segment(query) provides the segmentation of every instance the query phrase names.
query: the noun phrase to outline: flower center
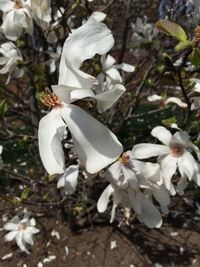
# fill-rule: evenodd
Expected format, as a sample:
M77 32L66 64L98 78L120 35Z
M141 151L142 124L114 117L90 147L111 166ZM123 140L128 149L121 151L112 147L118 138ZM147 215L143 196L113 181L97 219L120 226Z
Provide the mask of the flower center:
M177 145L172 145L170 148L170 153L172 156L177 158L183 155L183 147L179 145L175 144Z
M129 161L129 156L127 154L123 153L121 157L118 159L123 165L127 165Z
M14 8L17 9L23 8L23 3L22 5L21 0L15 0L15 4Z
M54 93L53 93L49 90L46 89L45 92L43 92L40 98L40 101L46 106L52 108L56 107L60 107L62 106L62 102L60 98Z
M25 231L27 229L27 225L24 223L20 223L18 227L18 231Z

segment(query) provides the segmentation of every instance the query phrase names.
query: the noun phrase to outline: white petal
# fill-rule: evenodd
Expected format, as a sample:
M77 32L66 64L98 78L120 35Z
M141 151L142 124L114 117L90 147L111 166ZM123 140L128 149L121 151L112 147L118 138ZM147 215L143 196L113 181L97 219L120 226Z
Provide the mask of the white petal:
M106 176L109 180L110 178L117 181L119 178L121 174L121 163L118 161L117 161L114 163L108 168L106 173L105 174L105 178Z
M78 89L80 90L73 90L71 93L71 103L78 100L86 98L96 98L96 97L92 90Z
M113 66L116 61L111 55L102 55L101 59L101 63L104 71L108 70L109 69Z
M156 94L155 94L148 96L147 99L149 102L159 101L163 98L162 97Z
M181 156L183 157L178 158L178 165L180 169L181 174L185 174L188 178L190 181L192 178L194 173L195 167L195 161L192 155L187 151L185 151L183 155Z
M44 166L47 171L50 175L63 173L65 169L65 165L64 154L62 147L61 141L62 137L60 133L64 132L66 128L66 126L61 117L60 113L59 108L55 108L49 113L40 120L38 132L39 150L40 156Z
M16 242L18 246L20 249L28 254L30 254L30 252L26 249L23 238L23 232L19 231L21 232L18 232L15 239L16 239Z
M116 83L120 83L122 82L122 78L118 70L113 67L114 68L111 68L107 70L106 69L106 73L111 79L113 81Z
M169 145L170 141L172 137L171 133L166 128L162 126L158 126L152 129L154 130L151 131L151 135L158 139L160 142L166 145Z
M53 91L61 100L67 104L70 103L71 97L71 92L73 89L69 87L62 85L53 85L51 86Z
M31 245L35 244L34 243L33 241L32 234L30 232L26 231L24 231L23 234L23 240L27 243Z
M112 89L103 93L96 95L95 97L97 100L97 108L99 112L103 112L110 108L112 105L116 103L121 96L126 90L124 86L120 84L115 84Z
M133 163L136 170L138 172L147 179L151 180L152 181L159 181L160 179L160 168L159 164L155 163L148 162L144 162L136 160L134 160L134 163Z
M104 20L105 19L107 15L106 14L102 12L96 11L97 12L93 12L89 19L89 20L93 19L100 22Z
M135 145L132 150L134 156L138 159L146 159L146 158L158 156L168 154L169 152L169 147L164 145L153 144L145 143L140 143L142 144Z
M77 106L73 105L69 105L61 110L62 116L68 126L73 138L74 142L75 150L81 162L89 173L94 173L99 171L116 160L122 152L122 146L119 142L116 136L106 127L83 110Z
M170 198L169 193L163 185L155 187L153 189L153 195L157 201L158 201L161 206L168 206L170 203Z
M175 174L177 166L177 159L171 156L172 155L168 155L160 158L159 161L161 166L161 170L163 175L164 183L166 187L169 191L171 191L171 187L172 185L171 180L173 175Z
M31 226L30 227L29 225L28 230L31 232L29 233L36 234L40 231L38 228Z
M110 50L114 43L114 40L110 30L108 29L106 25L102 24L102 23L92 19L93 20L88 20L85 24L80 27L72 32L66 40L64 44L63 50L61 55L59 84L62 84L70 86L74 86L75 80L73 76L73 84L71 81L71 74L68 70L68 67L66 65L66 60L75 68L79 69L84 60L92 58L96 53L101 55L105 54ZM84 88L81 85L80 88Z
M194 165L195 169L193 179L195 181L198 186L200 186L200 165L196 160Z
M77 186L77 182L79 170L79 166L77 165L70 165L66 170L64 174L59 179L57 186L57 188L63 187L65 188L65 192L68 196L68 194L73 194L75 191ZM63 179L64 181L64 186L63 183Z
M2 10L4 12L8 12L14 8L14 2L12 1L5 0L1 0L0 3L0 10Z
M5 235L5 241L12 241L16 236L18 232L19 231L13 231L9 232L9 233Z
M159 211L158 210L153 204L150 200L144 197L142 197L141 200L142 214L137 217L144 222L149 228L160 228L162 224L162 218Z
M117 205L118 206L122 201L123 195L121 191L122 190L115 190L113 194L113 206L111 212L110 224L111 223L114 221Z
M97 205L97 209L99 213L103 213L107 208L109 201L109 199L111 195L114 191L114 189L111 184L109 185L108 185L104 191L102 193L99 199L98 200Z
M136 190L137 190L139 186L138 181L134 172L134 171L125 166L122 165L122 172L125 178L125 181L127 181L129 185L130 186Z
M64 85L73 89L82 89L84 88L85 90L90 89L96 84L99 82L92 76L80 70L76 67L74 67L70 61L66 58L64 62L62 61L62 57L61 59L59 73L59 79L58 84L60 85Z
M177 132L173 135L171 140L170 143L173 144L180 144L181 146L188 147L190 139L190 137L186 131L181 131Z
M8 222L4 225L4 229L8 231L10 231L17 230L18 226L19 225L12 222Z
M186 108L187 106L187 104L181 101L179 98L175 97L169 97L165 102L165 104L172 103L174 103L183 108Z
M135 71L135 67L132 65L126 63L122 63L120 64L116 64L114 67L118 69L120 69L126 72L134 72Z
M176 189L177 192L183 192L186 188L188 184L188 180L187 177L180 177L182 178L178 181Z

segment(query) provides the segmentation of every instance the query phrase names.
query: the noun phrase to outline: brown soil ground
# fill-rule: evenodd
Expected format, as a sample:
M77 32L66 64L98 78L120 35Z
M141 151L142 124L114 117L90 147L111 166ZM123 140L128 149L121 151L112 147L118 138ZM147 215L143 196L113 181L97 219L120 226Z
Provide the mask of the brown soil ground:
M21 266L26 267L37 267L39 262L41 262L50 255L57 257L49 263L43 263L43 267L73 267L77 266L82 267L142 267L146 266L165 267L200 267L200 217L198 209L187 204L182 199L178 209L171 207L172 212L168 216L164 218L164 223L161 229L148 229L143 225L136 221L130 226L113 224L115 225L110 225L104 221L100 223L93 221L93 215L90 214L90 226L77 230L70 230L66 222L56 209L41 208L29 207L34 213L40 233L35 237L35 245L30 249L31 253L30 255L21 252L14 242L5 243L4 238L5 232L2 228L4 223L2 218L0 225L0 244L1 248L0 253L0 267L16 267ZM2 201L0 204L0 216L8 214L9 219L12 218L11 214L18 214L22 208L15 209ZM60 240L51 235L52 230L56 230L60 235ZM2 260L2 257L13 251L12 257L6 260ZM117 248L111 249L111 241L116 241ZM69 250L67 255L65 246Z

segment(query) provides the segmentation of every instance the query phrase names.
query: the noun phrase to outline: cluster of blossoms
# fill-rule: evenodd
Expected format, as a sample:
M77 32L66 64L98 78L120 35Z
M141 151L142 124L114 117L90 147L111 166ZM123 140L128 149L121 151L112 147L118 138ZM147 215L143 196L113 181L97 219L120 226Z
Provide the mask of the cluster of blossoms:
M117 206L123 206L127 220L133 210L137 218L150 228L159 228L162 224L161 212L167 214L170 201L170 196L183 191L186 187L189 181L193 181L200 187L200 151L190 140L190 136L184 131L178 131L173 135L164 127L158 126L153 129L151 134L164 144L160 145L144 143L133 146L132 151L123 152L123 146L113 132L78 105L78 100L86 100L91 99L95 101L98 112L103 113L114 105L126 90L123 84L123 72L133 72L135 67L125 63L117 64L114 58L109 53L114 44L113 34L103 22L106 15L100 12L96 12L78 28L73 30L65 41L62 49L59 70L58 84L51 86L52 91L48 90L41 95L41 101L50 111L40 120L38 132L39 153L43 164L49 175L58 175L57 188L63 188L65 195L74 194L78 183L79 169L85 168L88 173L95 174L107 167L109 168L103 173L109 184L102 193L97 204L97 210L101 213L106 211L111 197L113 202L110 222L114 221ZM4 16L1 30L9 40L16 41L24 30L28 35L33 33L33 20L39 24L44 30L51 21L51 2L35 0L20 1L0 0L0 8L3 12ZM33 245L33 235L39 232L34 219L30 219L31 214L26 213L22 219L17 216L4 225L5 230L11 231L4 237L8 241L15 240L22 251L29 253L25 244ZM0 69L0 73L9 73L8 82L12 73L17 77L21 77L25 71L18 66L18 62L23 60L20 51L12 42L6 42L0 46L0 64L5 66ZM134 31L133 39L137 46L151 42L157 33L149 23L138 19L136 25L132 25ZM73 145L72 150L78 159L76 164L70 165L65 163L65 156L63 146L63 141L69 132ZM95 77L83 71L84 61L93 59L96 55L100 55L101 70ZM148 96L149 101L159 101L166 105L171 102L185 108L186 104L176 97L172 97L166 100L158 95ZM51 72L55 71L55 63L60 56L49 51ZM157 161L151 162L144 162L140 160L157 157ZM55 40L55 36L49 35L47 40ZM174 182L173 177L179 177L178 182ZM0 155L2 150L0 146Z

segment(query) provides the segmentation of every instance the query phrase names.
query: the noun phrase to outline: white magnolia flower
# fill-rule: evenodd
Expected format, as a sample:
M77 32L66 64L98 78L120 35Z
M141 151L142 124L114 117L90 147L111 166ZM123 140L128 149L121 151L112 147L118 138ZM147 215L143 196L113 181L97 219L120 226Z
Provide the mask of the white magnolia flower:
M77 165L70 165L66 170L64 174L61 176L60 176L57 184L57 188L64 188L65 192L66 195L73 194L75 191L77 186L77 182L79 170L79 166Z
M0 171L3 167L3 161L1 155L3 151L3 147L4 146L0 145Z
M162 223L162 219L160 214L158 210L154 205L151 198L151 194L142 193L140 190L140 182L137 176L139 170L141 171L140 175L146 175L150 180L157 173L158 163L156 167L151 163L142 163L142 170L140 163L136 160L134 160L132 154L129 150L116 162L110 166L106 175L109 177L110 183L103 192L100 197L97 204L97 208L99 212L104 212L107 208L111 194L113 197L113 205L112 209L110 222L113 222L117 206L120 204L126 209L132 207L136 214L139 220L145 223L149 228L156 227L160 227ZM163 205L164 202L167 207L168 204L161 194L156 195L156 196Z
M10 82L11 74L18 78L22 76L23 76L24 72L23 68L19 68L17 65L18 61L22 61L23 59L21 53L18 48L13 44L15 43L7 42L0 46L0 54L2 54L2 56L0 56L0 65L4 65L0 70L0 74L2 74L9 73L8 78L6 83Z
M58 95L52 94L44 94L42 101L45 105L53 109L45 116L41 120L39 124L38 136L39 140L39 150L42 161L48 173L52 175L55 174L62 174L65 170L65 159L61 141L67 126L70 131L74 142L74 148L81 162L89 173L94 173L99 171L114 161L122 153L122 146L115 135L106 127L96 120L90 115L76 105L71 104L70 93L64 86L53 86L53 91Z
M77 99L81 99L90 97L96 99L98 103L98 108L100 112L102 112L111 107L119 98L123 94L125 90L124 86L120 84L116 84L110 92L104 92L101 94L96 95L94 92L94 86L98 84L98 80L94 77L80 70L80 68L85 60L92 58L96 54L102 55L108 52L114 44L114 40L111 32L106 25L93 18L87 21L87 22L77 29L73 31L65 41L61 57L58 85L66 85L66 91L69 90L76 89L71 92L71 101L76 101Z
M33 218L30 219L31 215L31 213L30 212L26 212L24 215L23 219L21 219L17 216L16 216L10 221L5 224L4 227L5 230L10 231L9 233L5 235L5 240L7 241L11 241L15 239L16 242L19 248L23 251L29 254L30 252L27 250L26 245L26 244L33 245L34 243L33 239L33 235L38 233L39 231L40 230L35 227L36 225L35 219Z
M120 73L119 70L122 70L126 72L133 72L135 69L136 68L132 65L126 63L116 64L115 65L116 61L111 55L102 55L101 59L101 63L103 71L104 72L100 75L103 75L105 79L106 77L110 79L111 80L113 84L122 83L122 81L123 81ZM102 80L102 78L99 79Z
M148 96L147 99L149 102L155 102L159 101L161 106L165 106L169 104L169 103L173 103L178 105L179 107L186 108L187 106L187 104L181 101L181 99L177 97L171 97L165 98L159 95L155 94Z
M189 153L193 150L196 154L199 160L200 156L199 150L190 140L190 138L186 131L182 131L176 132L173 136L165 127L157 126L152 130L151 134L159 140L164 145L143 143L134 146L132 151L135 157L139 159L144 159L152 157L158 157L158 162L160 163L162 172L163 180L167 189L171 191L171 194L176 194L171 180L177 169L177 166L183 180L187 178L186 177L190 180L195 178L193 177L200 177L196 170L198 165L193 156ZM180 180L180 184L184 181Z
M47 23L49 23L51 20L51 0L31 0L31 5L33 17L37 22L43 21Z
M3 16L3 24L1 25L1 29L2 31L9 40L16 41L21 34L24 28L24 31L31 35L33 31L33 22L32 20L30 2L27 0L28 1L22 0L17 0L13 1L9 0L0 0L0 10L2 10L4 15Z
M133 46L135 47L139 47L143 44L145 44L153 41L153 40L157 35L158 32L154 25L150 23L147 23L147 18L148 17L144 16L144 19L138 18L137 19L135 24L131 24L133 32L132 38Z

